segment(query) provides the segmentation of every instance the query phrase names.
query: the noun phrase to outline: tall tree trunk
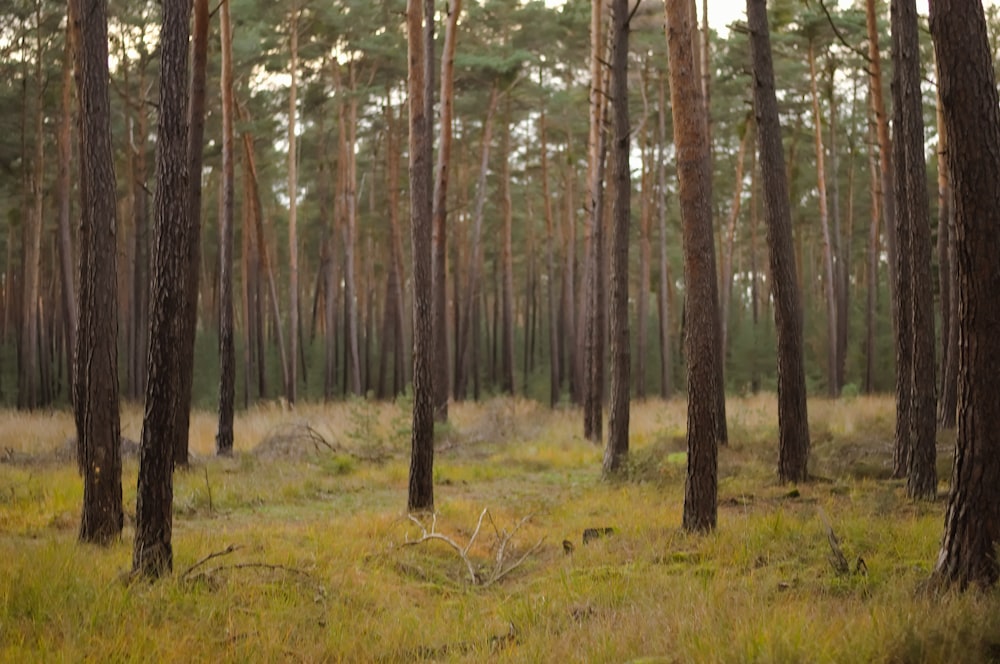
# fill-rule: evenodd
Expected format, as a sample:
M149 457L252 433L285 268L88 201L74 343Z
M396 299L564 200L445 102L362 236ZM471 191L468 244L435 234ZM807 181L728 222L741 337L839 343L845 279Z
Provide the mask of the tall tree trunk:
M635 379L634 384L636 398L645 399L647 394L646 377L646 367L648 352L648 328L652 249L651 244L652 217L655 198L653 179L654 160L652 156L647 126L644 121L638 135L639 144L638 149L641 162L640 190L639 279L636 307ZM643 102L643 117L648 119L650 112L648 96L649 58L645 58L641 75L641 91Z
M556 289L555 244L555 224L549 181L547 130L546 113L544 105L540 113L538 128L541 160L541 180L546 232L546 282L548 301L549 355L550 383L549 399L550 407L555 407L560 402L560 379L562 362L561 357L559 314L561 293Z
M661 74L658 81L657 176L657 206L659 241L659 291L658 295L659 317L660 375L660 393L663 400L673 396L673 374L672 351L670 340L670 329L671 323L669 293L670 286L669 267L667 248L667 220L666 161L664 145L666 141L666 110L664 81Z
M800 482L808 479L809 436L803 351L802 313L792 238L792 225L779 119L775 90L773 65L765 0L747 0L747 13L753 63L754 99L768 244L770 252L770 267L775 323L778 338L777 365L778 378L779 452L778 476L781 482Z
M447 328L447 211L449 172L452 144L454 57L457 39L457 24L461 9L462 0L449 0L448 18L441 64L441 107L440 134L434 194L433 261L434 302L435 374L435 419L442 422L447 421L450 379Z
M116 188L112 148L108 61L107 0L70 0L70 15L76 44L77 80L80 120L80 182L82 218L80 229L80 321L75 352L74 391L75 417L80 460L84 481L83 506L79 537L81 541L108 544L119 539L123 524L117 360L116 197Z
M579 346L577 340L580 333L577 324L577 276L576 244L577 234L575 199L575 170L571 167L567 167L564 177L564 228L563 235L565 247L561 313L563 318L564 343L565 353L563 371L568 379L571 402L582 405L582 381L578 370L580 366L578 359ZM567 163L572 162L567 155Z
M897 400L897 413L901 418L897 425L895 460L906 459L907 493L911 498L929 500L937 496L936 453L936 417L933 300L930 274L931 252L922 109L918 22L914 0L893 0L892 9L894 78L893 82L896 136L896 212L898 277ZM907 436L900 435L905 426Z
M200 242L204 129L207 65L207 52L209 12L208 0L193 0L194 15L192 55L193 53L190 100L187 117L189 130L187 151L188 165L188 210L186 220L189 226L187 233L191 241L186 255L184 307L182 319L180 363L179 408L175 414L177 421L175 428L174 455L174 466L187 467L189 454L189 430L193 380L194 352L198 313L201 248Z
M148 155L150 113L145 99L149 85L147 81L148 58L142 57L139 62L138 90L135 110L137 114L136 142L128 148L134 153L132 180L131 185L135 192L132 209L133 233L131 295L132 309L129 322L131 342L130 347L127 394L129 398L137 400L142 398L145 388L147 369L148 330L150 285L150 241L149 220Z
M997 297L1000 281L995 259L1000 253L1000 190L995 186L1000 176L1000 108L993 69L993 54L987 42L987 30L981 4L970 0L936 0L930 7L930 27L939 63L939 84L949 145L948 167L953 187L958 278L959 320L958 427L952 483L940 553L934 575L945 584L991 586L1000 578L995 546L1000 539L1000 457L997 432L1000 428L1000 409L997 404L996 378L1000 371L1000 307Z
M715 529L717 517L717 454L718 420L726 415L719 410L718 390L720 337L717 283L712 225L710 153L703 95L695 75L695 54L691 44L695 24L684 0L667 0L666 5L666 35L669 49L670 83L683 233L687 320L686 343L688 382L688 467L685 488L683 527L690 531L706 531Z
M827 310L827 358L828 396L839 397L840 387L837 381L837 313L836 280L834 270L833 246L831 236L826 185L825 157L815 57L815 44L810 40L808 54L814 128L819 214L823 243L824 286Z
M937 107L938 141L938 188L939 206L938 231L939 285L942 327L941 377L937 419L938 426L943 429L953 429L956 424L958 355L958 309L954 222L950 176L948 170L948 158L949 142L939 92Z
M881 250L879 239L880 202L885 200L880 191L881 181L875 151L870 149L869 154L871 213L869 229L866 269L866 287L867 291L866 308L866 335L865 350L866 358L864 388L865 394L871 394L875 392L877 303L879 283L878 273L879 257ZM874 129L869 129L869 135L874 134Z
M218 455L231 455L233 446L233 431L235 396L235 376L236 366L233 321L233 284L232 273L233 251L234 185L234 123L232 40L232 29L229 3L225 2L220 7L220 31L221 71L220 82L222 106L222 203L219 230L219 332L220 381L219 386L219 417L216 438L216 450Z
M483 128L479 176L477 182L472 234L470 245L466 290L466 302L462 310L460 332L456 345L456 382L455 391L456 399L465 399L469 370L468 354L472 335L478 334L478 327L473 325L473 308L480 289L480 274L482 259L481 238L485 204L487 194L486 183L489 167L489 159L494 117L498 100L498 84L494 82L491 93Z
M720 322L722 342L721 362L725 363L728 353L728 335L730 302L732 289L733 273L733 258L735 247L736 228L741 208L744 173L744 164L746 149L754 130L749 121L744 123L736 164L736 170L734 178L734 190L729 212L729 219L724 239L722 265L722 272L720 296Z
M431 249L432 238L431 161L430 119L426 114L424 102L424 56L421 38L421 20L433 21L433 16L423 17L419 0L407 0L408 56L409 136L409 157L411 230L414 302L413 307L413 382L414 394L408 500L408 511L432 512L434 508L433 481L434 405L432 362L433 353Z
M629 160L630 138L628 95L628 66L629 20L628 0L614 0L612 7L612 53L610 94L613 101L612 176L614 196L612 218L610 293L610 309L611 399L609 415L609 434L603 462L603 472L606 477L618 473L627 459L629 447L630 391L630 358L628 312L629 290L629 240L631 201L631 184Z
M176 410L187 406L181 402L182 331L176 320L186 313L186 274L193 239L187 217L189 208L187 107L188 103L188 50L190 5L183 0L164 0L160 38L161 80L156 159L157 185L154 197L154 254L151 308L149 361L141 442L136 511L136 529L133 557L133 573L154 578L172 571L172 515L174 443L178 438Z
M512 395L514 391L514 296L513 273L513 215L510 188L510 162L511 158L510 147L510 93L505 94L504 130L501 141L501 164L500 187L502 220L501 275L502 284L501 291L502 303L501 312L501 364L500 387L501 391Z
M58 169L58 217L57 240L65 342L70 358L76 345L78 317L77 303L73 273L73 253L70 221L71 211L72 114L74 46L74 33L71 18L67 22L62 79L60 120L57 147ZM74 364L68 361L68 385L74 385ZM70 402L74 395L70 389Z
M288 106L288 195L289 199L288 222L289 278L289 360L285 388L286 397L290 404L294 404L297 396L297 365L299 334L299 287L297 211L298 201L297 154L297 120L299 9L297 1L293 0L290 10L290 61L289 66L290 80Z

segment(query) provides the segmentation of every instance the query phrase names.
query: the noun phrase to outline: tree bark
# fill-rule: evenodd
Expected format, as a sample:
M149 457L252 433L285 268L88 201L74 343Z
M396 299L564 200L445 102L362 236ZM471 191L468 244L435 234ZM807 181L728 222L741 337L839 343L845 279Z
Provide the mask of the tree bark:
M141 442L136 511L136 531L133 556L133 573L152 578L163 576L172 570L172 515L174 442L178 438L176 410L187 406L181 402L182 332L181 318L186 311L186 272L192 244L191 225L187 221L189 194L188 169L188 49L190 5L184 0L164 0L160 39L160 98L156 153L157 185L154 197L154 257L151 308L149 361Z
M687 327L685 340L688 380L688 466L685 487L683 526L687 531L708 531L715 529L717 518L717 464L718 420L726 415L719 411L718 390L720 351L718 295L712 226L710 157L704 101L695 72L695 54L692 45L692 35L695 25L686 0L667 0L666 5L666 33L669 51L670 84L683 232L685 281L687 293Z
M996 258L1000 253L1000 190L995 186L1000 176L1000 108L982 6L973 0L936 0L930 7L930 28L939 62L941 99L949 143L948 164L954 195L959 312L958 430L951 492L946 515L943 540L934 575L942 582L964 588L970 585L992 586L1000 576L995 546L1000 537L1000 414L996 396L996 377L1000 371L1000 308L996 295L1000 286L1000 274L996 269Z
M866 266L866 314L865 369L864 392L869 395L876 391L875 378L877 307L877 298L879 286L878 268L881 249L879 240L880 202L885 200L880 191L880 178L875 150L870 150L869 157L871 207ZM870 128L869 134L875 134Z
M289 360L285 388L286 397L290 404L294 404L297 397L297 363L299 339L299 287L297 210L298 204L297 151L297 118L299 15L298 1L293 0L290 10L290 59L289 66L290 80L288 104L288 194L289 200L288 223L289 277Z
M809 436L803 351L802 313L792 238L791 216L774 79L772 56L765 0L747 0L747 12L753 67L754 110L756 118L768 246L770 251L770 267L775 323L778 340L777 361L778 384L779 454L778 474L780 482L800 482L808 479Z
M179 408L176 412L177 421L174 445L174 466L187 467L189 455L189 430L193 380L194 356L194 345L197 327L201 253L200 231L201 225L202 175L207 67L207 52L209 13L208 0L194 0L193 5L194 14L192 48L193 53L190 99L188 111L188 205L187 222L189 226L188 232L191 242L186 256L184 310L182 314L180 386Z
M548 304L549 352L550 385L549 398L550 407L554 408L560 402L561 384L560 380L562 363L560 337L560 292L556 289L555 244L555 224L549 181L547 130L546 112L544 106L541 110L538 125L541 165L541 182L544 210L546 234L546 272Z
M657 206L659 241L659 268L660 272L658 297L659 315L660 377L660 393L663 400L673 397L673 376L672 349L670 341L670 330L671 322L669 293L670 285L667 234L667 224L666 161L664 145L666 141L666 110L664 81L662 75L658 81L657 178Z
M117 360L116 189L111 134L106 0L70 0L70 15L77 46L77 80L80 120L80 183L82 216L80 228L80 321L75 352L74 391L75 418L84 482L83 508L79 536L80 541L108 544L118 539L123 526Z
M422 20L432 21L434 17L422 17L421 0L407 0L408 56L410 209L414 299L413 310L413 385L414 393L408 499L408 512L432 512L434 508L433 482L434 428L433 354L431 249L432 237L431 162L430 119L426 114L424 99L424 55L421 38Z
M936 411L933 300L930 274L931 254L922 108L918 23L915 0L893 0L892 5L895 122L896 132L896 221L898 253L897 366L897 408L896 461L906 460L907 492L910 498L928 500L936 497L937 487L935 456Z
M501 173L500 177L502 225L502 243L500 260L502 285L501 290L502 303L501 312L501 363L500 390L506 394L513 395L515 390L514 369L514 295L513 272L513 214L510 187L510 123L510 96L509 91L505 96L504 130L501 141Z
M71 206L72 118L74 43L75 38L71 18L69 16L66 29L61 96L60 120L57 146L58 164L58 217L57 240L65 342L70 360L67 364L69 386L74 384L73 350L76 346L78 315L77 300L73 274L73 252L71 226ZM72 404L74 396L70 388L70 400Z
M224 2L220 7L220 31L221 71L220 82L222 106L222 213L219 225L219 345L220 367L219 404L219 417L216 438L216 450L218 455L227 456L232 455L235 396L235 374L236 368L233 321L233 286L232 273L233 251L234 187L234 122L232 40L232 30L229 2Z
M603 474L609 476L619 473L627 459L629 448L630 390L630 355L628 313L629 295L629 240L631 201L631 183L629 159L631 128L629 124L628 84L629 9L627 0L612 0L612 51L610 92L613 110L612 176L614 195L612 217L610 295L610 313L611 397L609 417L609 434L603 462Z
M941 378L937 419L938 426L943 429L954 429L956 424L958 354L958 324L957 277L955 267L955 241L951 183L948 171L948 156L949 144L941 100L938 93L937 113L938 135L938 198L939 202L938 233L939 282L942 328Z

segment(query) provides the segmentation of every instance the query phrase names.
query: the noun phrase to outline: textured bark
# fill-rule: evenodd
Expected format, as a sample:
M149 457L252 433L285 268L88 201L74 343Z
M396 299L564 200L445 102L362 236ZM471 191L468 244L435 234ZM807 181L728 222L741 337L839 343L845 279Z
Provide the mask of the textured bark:
M629 289L629 240L631 201L631 184L629 160L630 140L628 93L628 73L629 17L628 0L612 0L612 51L610 92L613 106L612 163L612 176L614 196L612 215L610 292L610 315L611 397L609 414L608 439L603 461L603 472L606 477L618 473L627 459L629 448L630 388L630 355L628 313Z
M180 385L179 409L174 413L178 420L175 429L177 438L174 442L174 466L187 467L189 455L189 430L192 393L194 358L194 349L198 312L201 251L200 234L201 222L202 179L207 63L207 50L209 14L208 0L193 0L192 69L190 99L188 113L188 211L186 219L189 225L188 234L191 239L186 256L184 306L181 322Z
M753 63L754 110L756 118L768 246L770 251L770 269L778 347L777 354L779 434L779 454L778 475L781 482L800 482L808 479L809 436L803 354L802 313L792 238L791 216L774 79L774 74L765 0L747 0L747 12Z
M920 80L918 21L914 0L892 0L894 106L896 134L896 206L898 299L897 318L897 393L896 462L906 461L906 466L896 465L895 472L906 472L908 496L917 499L934 499L937 491L935 456L936 411L933 300L930 274L931 250Z
M222 212L219 224L219 355L220 359L219 414L216 442L216 450L218 455L231 455L233 446L233 431L235 396L235 376L236 366L233 319L233 281L232 277L233 255L234 191L234 122L232 40L232 29L229 3L225 2L220 7L220 38L221 64L220 91L222 103Z
M692 45L692 31L696 28L686 0L668 0L666 4L670 81L683 235L687 322L685 340L688 380L688 410L687 425L688 459L683 519L683 527L690 531L706 531L715 529L717 518L717 448L718 420L725 415L719 411L718 390L720 350L718 295L712 226L710 158L704 102L695 72L695 55Z
M77 45L77 80L80 120L80 181L82 218L80 228L80 321L75 352L75 418L84 482L83 508L79 536L81 541L106 544L119 539L123 525L117 361L116 191L111 134L106 0L71 0L70 13Z
M435 362L435 420L447 422L450 379L447 326L447 220L448 214L447 205L452 141L454 60L457 38L457 24L461 9L462 0L450 0L441 65L441 108L440 133L434 194L433 261Z
M941 582L964 588L972 584L984 586L994 585L1000 575L995 546L1000 537L1000 410L997 399L996 378L1000 370L1000 303L996 297L1000 284L996 258L1000 253L1000 190L995 186L1000 176L1000 110L982 6L973 0L936 0L931 5L930 28L939 62L941 99L949 143L948 164L954 195L959 312L958 431L951 492L946 515L943 542L934 573Z
M431 162L430 119L426 114L424 102L424 56L421 39L422 14L420 0L407 0L408 56L410 209L414 296L413 311L413 387L414 393L408 499L408 510L433 512L434 508L433 478L434 438L434 403L432 363L433 356L431 248L432 237Z
M181 319L186 310L185 291L187 260L194 239L187 219L188 205L188 47L190 5L184 0L164 0L160 39L160 87L156 161L157 185L154 197L154 246L148 374L141 442L136 511L136 529L133 557L133 573L149 577L160 577L172 571L172 549L173 443L178 436L176 410L186 406L181 403L182 331Z

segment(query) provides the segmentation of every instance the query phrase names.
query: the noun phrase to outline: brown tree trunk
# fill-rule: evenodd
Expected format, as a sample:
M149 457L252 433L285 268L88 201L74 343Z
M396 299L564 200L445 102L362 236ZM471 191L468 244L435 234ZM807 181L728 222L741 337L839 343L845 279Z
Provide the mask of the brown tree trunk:
M629 290L629 240L631 201L631 184L629 160L630 138L628 95L628 73L629 17L628 0L612 0L612 50L610 94L613 101L612 176L614 196L612 218L610 294L610 314L611 398L609 414L609 435L603 461L603 475L608 476L617 474L626 462L629 449L630 389L630 358L628 312Z
M683 527L690 531L706 531L715 529L717 517L717 452L718 420L726 415L719 411L718 390L720 351L718 295L712 226L710 157L703 96L695 74L695 54L691 44L695 24L686 0L667 0L666 5L666 33L669 51L670 84L683 234L687 321L686 340L688 383L688 467L685 488Z
M992 586L1000 576L996 555L996 544L1000 539L1000 438L1000 412L996 397L996 377L1000 372L1000 305L996 296L1000 283L995 261L1000 252L1000 190L995 186L1000 176L1000 107L982 6L973 0L937 0L931 4L930 27L939 63L939 84L949 145L948 164L954 195L959 312L958 430L951 492L945 522L943 539L934 574L944 584Z
M434 508L433 480L434 436L434 402L432 362L433 353L431 249L432 238L431 161L431 119L427 117L424 102L424 55L421 37L422 20L433 21L433 16L423 17L420 0L407 0L408 60L410 205L414 303L413 308L413 388L414 394L408 500L408 511L432 512Z
M555 407L560 401L561 382L560 380L562 363L560 337L560 292L556 289L555 246L555 223L549 181L547 130L546 113L543 105L540 114L538 129L539 135L541 163L541 180L546 232L546 272L548 304L549 352L550 386L549 397L550 407Z
M941 376L937 420L938 427L951 430L956 424L958 353L958 326L957 277L954 258L955 246L954 222L951 185L948 170L948 155L949 143L943 113L943 106L938 93L937 113L938 135L938 185L939 207L938 230L939 280L942 328Z
M441 67L441 105L440 134L434 196L433 261L435 362L435 419L442 422L447 421L450 378L447 327L447 211L449 172L452 144L454 57L457 39L457 26L462 0L450 0Z
M77 301L74 283L72 235L70 223L71 209L72 116L74 45L74 33L71 18L67 23L64 54L60 120L57 146L58 164L58 217L57 240L65 342L70 360L67 364L69 386L74 384L73 350L76 346L78 315ZM74 399L70 389L70 402Z
M160 39L161 80L157 137L156 188L154 199L154 264L151 306L149 361L142 432L136 508L136 529L133 557L133 573L152 578L163 576L172 570L172 515L174 443L178 436L176 411L187 406L181 402L182 331L176 320L186 312L186 274L193 239L187 218L189 198L188 171L188 50L190 5L183 0L164 0Z
M779 427L779 455L778 474L780 482L800 482L808 479L809 436L803 351L802 313L792 238L792 226L781 133L775 90L773 65L765 0L747 0L747 12L753 62L754 98L768 246L770 251L770 268L775 321L778 340L777 358Z
M235 395L235 377L236 367L233 320L233 283L232 274L233 252L234 186L234 123L232 40L232 29L229 3L225 2L220 7L220 29L221 73L220 79L222 116L222 202L219 226L219 343L220 369L219 398L219 415L216 443L217 454L227 456L232 454Z
M670 287L667 233L666 161L664 145L666 141L666 110L664 81L661 75L658 82L657 177L657 206L659 241L659 291L658 296L659 318L660 373L660 393L663 400L673 397L673 374L672 351L670 340L670 330L671 322L669 293Z
M839 397L840 389L837 379L837 313L836 280L834 270L833 246L831 236L826 185L825 156L822 133L822 119L820 111L818 85L815 60L815 44L810 40L808 53L814 129L819 213L823 244L824 284L827 309L827 378L828 396Z
M741 208L744 173L744 164L746 149L754 130L750 122L745 122L737 156L733 195L730 206L728 223L724 239L722 265L722 272L720 298L721 353L722 362L725 363L728 353L728 335L730 302L732 289L733 273L733 258L735 247L736 230Z
M473 308L480 289L480 272L482 260L481 238L485 204L487 194L486 183L489 167L489 159L493 122L498 99L498 85L494 82L483 127L479 177L477 182L475 208L473 214L473 223L466 282L466 300L461 316L460 333L456 342L456 378L455 393L456 399L465 399L469 370L468 352L472 342L471 335L476 335L479 328L473 325Z
M504 130L501 141L501 163L500 186L502 226L502 241L500 262L502 287L500 295L502 299L500 345L501 349L500 390L507 394L514 394L515 385L514 376L514 296L513 273L513 214L510 187L510 123L510 92L505 95Z
M179 407L175 414L177 421L175 428L177 438L174 442L174 466L187 467L189 454L189 430L193 380L194 350L198 313L201 248L200 242L204 129L207 68L207 52L209 12L208 0L194 0L193 5L194 12L190 101L188 111L188 211L186 221L189 225L188 234L191 241L186 254L184 309L181 317Z
M115 233L116 229L116 188L112 148L108 60L107 5L106 0L70 0L70 15L76 44L77 80L80 120L80 182L82 218L80 229L80 321L75 352L74 391L75 417L84 487L83 506L79 537L81 541L108 544L118 539L123 526L117 360L117 294Z
M897 369L897 415L895 461L907 460L905 469L896 466L897 475L904 469L908 479L907 492L911 498L928 500L937 496L936 453L936 417L933 300L930 274L931 252L922 109L918 22L914 0L894 0L892 4L894 119L896 130L896 222L898 250Z

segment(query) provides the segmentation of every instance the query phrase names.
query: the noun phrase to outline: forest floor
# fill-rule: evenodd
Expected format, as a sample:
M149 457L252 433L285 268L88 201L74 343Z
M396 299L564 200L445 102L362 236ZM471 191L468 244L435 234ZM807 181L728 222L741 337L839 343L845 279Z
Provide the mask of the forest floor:
M894 405L889 397L810 401L812 481L793 488L776 483L777 407L773 395L729 399L729 445L719 455L719 525L712 535L689 535L680 530L685 476L685 402L646 401L632 405L630 466L627 479L608 483L600 478L601 449L581 438L581 413L514 399L452 405L450 424L438 431L435 475L437 519L415 522L406 517L410 403L307 405L290 412L268 405L238 414L234 457L213 458L215 414L201 412L192 417L192 467L175 473L174 574L156 583L129 582L137 460L129 454L124 463L126 526L121 542L107 548L79 545L76 539L82 491L72 455L73 422L70 413L0 413L0 660L99 662L294 661L411 662L416 660L562 662L979 662L1000 660L1000 596L995 592L935 595L926 589L942 532L954 434L939 437L940 499L928 504L907 501L903 483L889 478ZM122 436L138 440L142 412L124 411ZM830 545L831 530L839 542L841 560Z

